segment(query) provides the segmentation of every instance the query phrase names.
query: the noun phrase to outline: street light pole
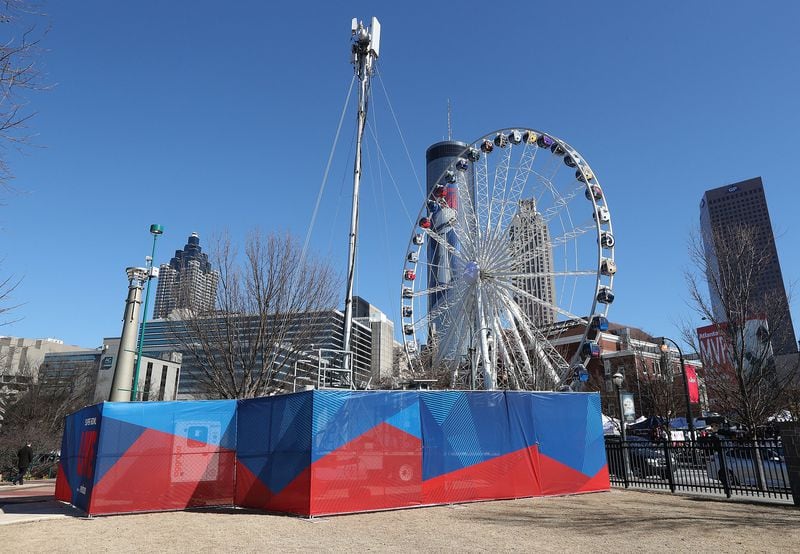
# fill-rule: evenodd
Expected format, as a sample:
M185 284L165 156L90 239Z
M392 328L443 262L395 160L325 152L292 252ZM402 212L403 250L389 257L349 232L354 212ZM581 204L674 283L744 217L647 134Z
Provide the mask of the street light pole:
M673 340L662 336L660 348L662 352L667 353L669 348L665 341L671 342L676 348L678 352L680 365L684 383L684 393L686 405L686 413L687 423L691 440L695 440L695 429L691 409L689 386L683 354L678 344Z
M620 445L622 457L623 468L623 477L625 488L628 488L630 477L630 469L629 456L623 406L622 393L621 387L624 381L624 374L617 372L612 377L612 381L615 387L617 398L620 423L620 433L621 441Z
M618 409L618 413L620 420L620 432L623 443L626 441L626 432L624 415L622 393L621 386L624 380L624 376L620 373L616 373L612 376L612 380L615 387L617 397Z
M138 394L138 385L143 347L143 343L150 292L150 283L153 277L154 259L156 245L156 241L159 235L163 234L163 226L153 223L150 227L150 232L153 236L153 242L151 255L147 264L147 281L144 307L138 344L137 355L131 392L131 401L136 401Z

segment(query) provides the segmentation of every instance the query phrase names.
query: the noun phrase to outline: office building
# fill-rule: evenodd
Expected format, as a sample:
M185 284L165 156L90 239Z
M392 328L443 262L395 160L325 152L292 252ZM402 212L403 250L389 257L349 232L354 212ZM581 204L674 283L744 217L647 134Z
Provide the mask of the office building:
M20 392L26 390L31 384L37 380L39 368L47 353L56 352L70 352L83 350L82 346L66 345L62 340L51 338L30 338L3 336L0 340L0 405L6 403Z
M542 274L538 277L514 278L512 284L548 304L555 307L555 280L553 274L553 259L548 226L541 213L537 211L535 199L520 199L517 212L513 217L509 230L512 254L516 273L525 274ZM540 303L527 296L519 295L514 299L534 326L540 327L556 322L556 311Z
M159 269L159 275L153 314L154 319L167 318L174 310L188 310L198 313L205 313L214 309L217 286L219 276L218 272L212 269L207 253L203 253L199 241L199 235L193 231L182 251L178 250L168 264L162 264Z
M101 348L46 353L39 369L39 383L44 394L68 395L87 404L93 404L109 400L115 364L120 342L120 338L105 338ZM175 400L180 377L181 363L181 354L174 352L152 352L142 358L137 388L138 394L137 399L141 401Z
M395 369L394 324L384 313L364 299L358 296L354 298L354 317L356 321L370 327L371 333L371 373L372 385L376 385L383 380L397 376Z
M752 298L768 296L771 302L777 306L767 315L769 319L782 321L772 340L773 351L777 354L797 353L797 346L767 204L762 179L757 177L706 191L700 203L700 220L708 271L718 273L717 250L718 242L728 229L744 226L753 230L756 251L768 253L770 260L760 271L753 285ZM719 322L727 321L721 300L709 277L709 290L714 317ZM756 317L764 314L754 313L744 317Z
M318 371L320 367L343 368L342 358L344 314L336 309L319 312L293 314L287 328L284 320L274 325L268 318L264 326L269 330L279 326L286 331L268 331L257 340L270 342L279 341L274 350L265 346L253 364L262 364L264 354L270 357L274 373L270 377L272 385L289 392L318 384ZM234 350L238 355L250 353L246 342L256 339L260 323L259 315L230 316L227 321L221 314L190 320L175 318L148 321L144 330L143 351L149 355L154 352L175 351L182 353L182 368L178 395L179 399L198 399L217 396L204 385L203 368L192 353L190 345L204 345L212 352L229 352L231 343L225 331L230 329L237 339L234 343ZM364 388L370 381L372 370L372 332L370 326L354 319L352 340L354 380L355 387ZM269 336L271 332L279 333L281 337ZM202 331L203 339L196 338Z

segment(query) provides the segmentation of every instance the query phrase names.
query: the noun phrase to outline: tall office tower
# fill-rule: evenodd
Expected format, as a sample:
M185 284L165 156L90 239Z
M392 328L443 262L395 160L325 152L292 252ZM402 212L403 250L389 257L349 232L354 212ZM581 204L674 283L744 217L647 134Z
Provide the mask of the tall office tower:
M539 277L514 278L514 285L547 303L555 306L555 281L553 275L553 265L552 248L548 226L541 213L537 211L535 199L519 200L518 209L509 228L510 244L516 272L528 274L536 273L547 274ZM535 326L547 325L556 322L556 314L555 310L541 304L526 296L517 296L516 301Z
M700 220L706 258L710 270L717 271L716 239L727 229L742 225L753 229L758 251L771 253L771 260L760 272L759 277L755 283L753 292L756 298L765 294L773 295L778 304L777 312L784 323L773 338L772 344L775 354L784 354L797 352L797 346L779 261L777 254L770 218L761 178L758 177L706 191L700 203ZM721 301L709 279L709 290L715 319L720 322L726 320ZM752 318L758 318L761 314L752 314Z
M426 179L432 230L441 236L445 236L448 243L458 249L458 243L456 235L452 228L451 223L458 209L458 191L456 182L449 182L444 173L458 158L463 157L469 145L462 142L449 140L432 144L426 151ZM441 287L450 283L453 279L453 257L439 242L428 240L427 259L428 267L427 282L429 288ZM430 319L429 338L438 333L442 333L446 315L443 311L448 294L446 289L428 294L428 314L435 314ZM444 185L444 196L437 200L430 200L432 191L438 184ZM471 193L473 180L472 171L466 171L467 187ZM458 354L440 352L440 356L448 358Z
M213 310L215 306L215 299L219 273L212 269L207 254L203 253L199 241L199 235L193 231L182 251L178 250L168 264L161 264L159 271L159 275L154 307L153 318L158 319L166 318L175 310L185 309L197 312L202 312Z

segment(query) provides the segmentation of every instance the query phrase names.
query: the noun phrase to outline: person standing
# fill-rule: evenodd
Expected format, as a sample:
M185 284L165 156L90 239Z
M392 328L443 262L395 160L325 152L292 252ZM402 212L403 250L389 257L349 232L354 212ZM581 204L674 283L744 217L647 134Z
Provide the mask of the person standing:
M23 483L23 479L33 459L33 452L29 440L25 445L19 449L17 453L18 461L18 472L17 476L12 483L22 485Z

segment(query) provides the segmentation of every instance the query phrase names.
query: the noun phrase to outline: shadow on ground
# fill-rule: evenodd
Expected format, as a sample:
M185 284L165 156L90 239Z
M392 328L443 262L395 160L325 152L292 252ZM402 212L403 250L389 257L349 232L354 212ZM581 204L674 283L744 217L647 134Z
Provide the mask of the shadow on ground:
M516 505L512 502L494 506L487 506L478 513L464 514L464 517L476 523L512 528L524 526L544 527L567 533L571 532L590 533L599 535L618 534L623 530L630 532L640 529L650 532L659 531L719 530L746 527L751 531L756 530L775 531L789 528L796 529L800 523L800 510L792 506L776 505L769 506L694 497L673 497L666 495L628 491L595 494L614 494L614 509L599 513L587 512L581 496L566 497L557 503L540 503L533 510L530 505Z

